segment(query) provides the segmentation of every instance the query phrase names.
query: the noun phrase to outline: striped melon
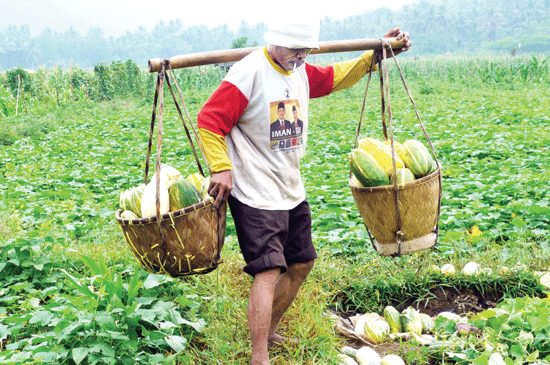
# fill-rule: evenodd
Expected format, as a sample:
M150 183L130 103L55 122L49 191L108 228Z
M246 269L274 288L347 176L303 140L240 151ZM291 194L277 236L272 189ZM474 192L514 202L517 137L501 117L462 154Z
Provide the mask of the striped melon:
M381 328L379 324L374 321L370 319L366 319L364 322L364 329L365 335L370 342L374 344L379 344L385 341L387 334L386 329Z
M135 213L129 210L125 210L127 211L122 212L120 216L122 219L129 220L138 220L139 218Z
M402 332L401 322L400 317L400 313L392 306L386 306L383 312L383 315L390 328L390 332L393 333L398 333Z
M198 203L201 199L200 193L192 182L180 176L177 180L170 185L169 189L169 195L170 211L176 211L184 208Z
M401 153L401 159L404 163L406 167L410 169L414 174L416 178L420 178L429 174L433 167L433 158L426 147L420 141L416 140L409 140L403 143L403 149Z
M399 168L401 169L397 169L396 173L397 181L398 184L402 184L413 181L415 180L415 176L413 172L410 169L406 168ZM394 177L393 172L390 177L390 184L394 184Z
M202 200L207 200L210 196L208 192L210 185L211 179L210 175L209 177L204 178L201 183L201 185L199 191Z
M401 152L403 148L403 145L395 140L394 141L394 148L397 155L399 155ZM391 153L391 141L392 140L388 139L383 142L383 143L390 151Z
M421 317L419 312L415 308L409 307L402 311L400 318L403 331L408 332L413 332L420 335L422 334L422 329L423 329Z
M389 185L389 179L385 172L378 162L368 153L361 149L354 149L349 153L349 158L351 169L353 174L361 184L367 187L386 185Z
M420 313L419 315L420 315L423 331L425 333L430 333L433 329L435 327L435 323L433 319L429 315L424 313Z
M126 211L130 211L135 214L138 218L135 219L139 219L141 216L141 202L144 190L146 185L142 184L140 185L121 192L119 200L120 209L124 212Z
M370 154L380 165L383 169L388 177L393 173L393 162L391 148L390 148L382 142L374 138L368 138L368 137L360 140L358 144L359 148ZM399 154L396 153L395 160L396 158L396 168L404 168L405 166L402 160L400 159Z
M205 177L198 172L196 173L191 174L185 178L189 181L200 191L201 187L201 184Z

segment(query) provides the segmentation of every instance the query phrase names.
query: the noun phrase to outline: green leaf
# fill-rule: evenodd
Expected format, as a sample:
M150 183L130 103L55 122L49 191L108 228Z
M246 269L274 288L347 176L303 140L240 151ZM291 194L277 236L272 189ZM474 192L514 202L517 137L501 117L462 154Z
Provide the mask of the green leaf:
M165 338L166 343L175 351L177 352L181 352L185 351L187 341L184 337L178 336L169 336Z
M34 313L32 317L29 321L29 323L34 324L39 323L44 326L47 326L51 321L54 317L54 313L47 311L38 311Z
M515 344L510 347L510 353L513 357L518 358L522 357L524 354L524 352L522 346L517 344Z
M73 360L77 363L75 364L79 364L85 359L89 352L89 349L80 347L76 348L73 348L72 352Z
M144 289L150 289L158 286L163 284L167 282L171 282L172 278L167 277L166 275L158 274L149 274L147 278L143 284Z
M515 226L519 228L524 227L526 223L525 222L521 217L517 216L510 222L510 223Z
M90 270L92 274L92 276L103 275L107 272L101 272L100 268L95 259L92 258L79 252L80 259L86 264Z
M120 340L125 341L130 340L130 338L122 333L120 332L112 331L108 330L106 331L109 335L110 333L111 338L115 340Z
M131 278L128 287L128 294L127 305L131 305L137 295L139 290L143 284L139 279L139 272L135 272L138 270L136 269Z
M63 269L59 269L65 276L72 283L75 288L83 294L97 300L98 296L98 295L92 292L87 286L80 283L79 279L76 278Z

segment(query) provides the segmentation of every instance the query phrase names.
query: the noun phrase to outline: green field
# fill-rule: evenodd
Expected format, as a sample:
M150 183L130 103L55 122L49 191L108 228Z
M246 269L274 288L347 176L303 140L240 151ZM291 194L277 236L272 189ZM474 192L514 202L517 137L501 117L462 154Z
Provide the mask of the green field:
M378 256L372 247L348 186L349 166L346 156L353 147L367 79L354 87L311 102L308 153L302 161L302 173L313 215L313 235L320 259L280 327L284 334L299 338L301 344L272 350L272 364L338 364L337 356L346 340L337 333L327 311L343 314L381 312L386 305L426 305L433 297L435 288L467 289L492 296L499 302L499 314L482 313L469 320L485 331L479 336L462 337L445 321L436 322L435 339L452 344L452 351L397 345L397 350L408 364L472 363L487 364L489 354L499 351L508 364L550 363L550 306L547 289L539 283L537 273L550 271L550 109L550 81L548 57L525 58L405 60L401 66L444 172L439 244L433 249L396 258ZM138 85L112 73L107 84L97 74L51 69L30 76L30 87L19 101L7 77L0 78L0 307L0 362L4 364L39 363L64 364L247 364L250 354L246 317L247 290L251 279L244 273L233 224L229 216L222 266L211 274L178 279L143 272L131 254L114 217L120 192L143 181L155 80L141 71ZM162 160L186 174L196 172L195 162L173 103L166 100ZM395 140L425 139L394 66L390 63L391 99ZM190 114L194 117L220 79L221 71L212 67L177 73ZM382 138L379 89L376 76L369 90L361 137ZM447 276L433 271L432 265L452 264L459 270L471 260L492 271L476 277ZM77 73L84 82L77 85L73 82Z

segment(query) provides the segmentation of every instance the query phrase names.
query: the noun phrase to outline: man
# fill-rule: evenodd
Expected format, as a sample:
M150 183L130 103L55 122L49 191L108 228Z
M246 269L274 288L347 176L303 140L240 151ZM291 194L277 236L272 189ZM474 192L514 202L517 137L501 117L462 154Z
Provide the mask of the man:
M356 59L324 67L306 64L305 60L311 49L318 48L319 21L280 21L271 25L264 37L268 44L265 48L254 52L235 64L198 114L198 124L201 140L212 171L209 193L215 197L215 208L227 199L235 224L240 247L246 264L243 270L254 278L250 291L247 311L252 343L251 364L270 365L268 347L288 340L276 333L276 328L283 315L295 298L301 285L313 267L317 255L311 239L311 215L299 169L299 161L304 154L307 141L309 99L325 96L335 91L350 87L359 81L380 57L379 52L368 51ZM282 135L274 142L270 123L287 103L296 105L302 120L302 137L285 139ZM405 47L394 52L406 51L410 46L408 34L395 29L387 33L384 37L396 37L405 41Z
M294 128L296 136L297 135L301 135L303 126L303 121L299 119L296 105L293 105L292 109L294 120L292 123L292 127Z
M292 125L290 121L285 119L286 109L284 102L278 102L277 113L278 118L272 123L270 128L271 136L271 141L279 137L294 134L292 129Z

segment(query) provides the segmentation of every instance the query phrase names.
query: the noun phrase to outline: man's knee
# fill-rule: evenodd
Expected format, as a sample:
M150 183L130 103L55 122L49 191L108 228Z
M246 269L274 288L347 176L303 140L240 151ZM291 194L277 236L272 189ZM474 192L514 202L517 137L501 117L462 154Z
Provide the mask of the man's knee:
M295 263L288 267L288 273L293 280L298 280L303 281L308 276L309 272L313 269L314 265L314 260L313 260L305 262Z

